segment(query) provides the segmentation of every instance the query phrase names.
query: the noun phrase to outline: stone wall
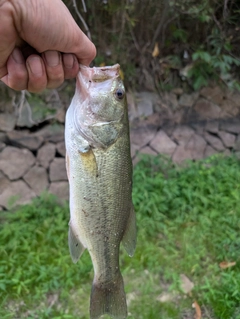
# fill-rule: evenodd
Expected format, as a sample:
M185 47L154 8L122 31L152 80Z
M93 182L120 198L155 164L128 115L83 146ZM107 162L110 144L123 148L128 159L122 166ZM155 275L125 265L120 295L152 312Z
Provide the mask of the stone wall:
M197 93L185 94L180 89L176 89L169 93L165 93L161 96L147 92L128 94L132 159L135 164L138 159L138 154L144 153L153 155L165 154L178 164L187 159L197 160L219 152L226 154L233 152L240 152L240 93L225 91L217 87L208 87ZM41 125L41 129L33 128L28 129L18 127L15 122L11 123L11 130L7 124L0 126L0 174L0 209L6 209L12 205L27 203L34 197L45 191L55 194L60 200L68 199L68 185L65 164L65 154L63 113L61 108L61 120L52 122L48 121ZM0 123L7 121L6 114L0 114Z

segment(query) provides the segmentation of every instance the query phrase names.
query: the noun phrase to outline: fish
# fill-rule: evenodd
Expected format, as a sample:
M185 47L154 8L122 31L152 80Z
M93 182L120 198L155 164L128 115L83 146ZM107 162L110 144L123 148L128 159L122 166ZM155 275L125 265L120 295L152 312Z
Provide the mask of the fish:
M136 246L136 238L137 234L135 213L132 201L132 164L130 150L128 112L125 88L120 76L120 67L118 63L112 66L98 67L89 67L81 65L77 77L75 93L66 114L65 129L66 159L66 167L69 183L69 198L70 216L68 237L69 251L74 264L78 261L85 249L89 252L93 264L94 276L90 298L90 319L97 319L104 314L108 314L114 319L127 319L127 306L123 279L119 264L119 256L120 242L122 244L129 256L133 256Z

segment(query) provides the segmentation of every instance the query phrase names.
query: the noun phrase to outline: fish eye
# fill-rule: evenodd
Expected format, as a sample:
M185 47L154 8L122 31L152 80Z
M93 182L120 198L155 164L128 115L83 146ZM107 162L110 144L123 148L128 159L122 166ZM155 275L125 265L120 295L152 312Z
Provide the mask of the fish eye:
M115 91L115 95L117 99L122 100L124 97L125 93L123 89L120 88Z

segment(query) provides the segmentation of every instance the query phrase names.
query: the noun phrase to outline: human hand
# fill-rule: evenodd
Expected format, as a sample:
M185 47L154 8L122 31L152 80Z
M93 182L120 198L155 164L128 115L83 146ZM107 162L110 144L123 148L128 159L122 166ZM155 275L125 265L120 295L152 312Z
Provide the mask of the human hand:
M79 28L67 8L61 0L0 0L0 79L8 86L16 90L22 90L26 89L31 92L39 92L46 88L54 88L59 86L65 79L74 78L77 74L79 70L79 63L89 65L96 55L96 49L94 45Z

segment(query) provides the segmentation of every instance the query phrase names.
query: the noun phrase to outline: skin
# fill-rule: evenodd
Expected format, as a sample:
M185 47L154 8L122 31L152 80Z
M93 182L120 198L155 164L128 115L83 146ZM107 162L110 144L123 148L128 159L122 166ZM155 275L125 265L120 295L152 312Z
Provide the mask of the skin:
M0 77L1 81L11 88L17 90L27 90L31 92L40 92L46 88L55 88L61 85L64 80L76 77L79 70L79 63L85 65L89 65L96 55L96 49L94 45L80 29L75 22L67 8L61 0L0 0Z

